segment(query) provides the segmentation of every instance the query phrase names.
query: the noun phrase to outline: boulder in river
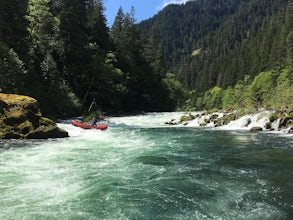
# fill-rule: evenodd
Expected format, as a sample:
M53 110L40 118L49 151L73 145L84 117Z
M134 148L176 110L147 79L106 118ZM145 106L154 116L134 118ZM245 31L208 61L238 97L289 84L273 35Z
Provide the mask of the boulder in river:
M61 138L68 137L68 133L65 131L57 127L57 125L50 119L43 117L40 111L39 105L37 101L31 97L13 94L8 94L0 93L0 139L38 139L57 138Z
M252 132L264 131L263 130L263 128L261 127L255 126L257 127L253 127L249 130Z

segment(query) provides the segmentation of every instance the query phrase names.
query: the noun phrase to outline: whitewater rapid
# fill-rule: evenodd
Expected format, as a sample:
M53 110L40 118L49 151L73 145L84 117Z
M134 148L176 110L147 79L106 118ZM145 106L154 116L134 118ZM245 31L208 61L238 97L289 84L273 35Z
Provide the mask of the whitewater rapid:
M262 132L258 133L214 128L201 128L181 125L171 126L165 123L173 119L178 120L184 113L150 113L150 114L105 118L110 127L106 131L94 130L85 130L71 125L69 121L64 121L58 126L69 132L70 138L42 140L18 140L0 141L0 219L158 219L244 219L292 219L292 157L293 141L291 137Z
M271 123L271 129L269 131L266 127L268 123L270 123L269 119L273 111L263 111L253 114L245 115L236 120L233 120L226 125L216 127L214 123L211 121L202 126L206 119L210 119L212 115L217 115L218 118L222 119L225 114L221 112L217 112L209 114L203 114L203 112L173 112L153 113L149 113L138 115L125 116L117 117L109 117L106 122L109 124L109 127L139 127L143 128L168 127L172 127L167 123L171 121L175 123L172 126L179 127L200 128L198 127L207 128L212 128L222 130L242 130L247 131L255 127L259 127L266 131L277 133L287 133L290 128L279 130L280 119L277 120ZM201 116L182 124L180 121L181 117L188 115L201 115Z

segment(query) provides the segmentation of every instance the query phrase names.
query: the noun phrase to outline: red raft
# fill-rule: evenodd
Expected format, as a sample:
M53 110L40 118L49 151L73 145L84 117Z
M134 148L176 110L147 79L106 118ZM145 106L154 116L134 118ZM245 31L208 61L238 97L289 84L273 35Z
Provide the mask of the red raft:
M106 130L108 127L108 125L106 124L92 125L80 122L75 120L71 120L71 124L78 127L85 129L93 129Z

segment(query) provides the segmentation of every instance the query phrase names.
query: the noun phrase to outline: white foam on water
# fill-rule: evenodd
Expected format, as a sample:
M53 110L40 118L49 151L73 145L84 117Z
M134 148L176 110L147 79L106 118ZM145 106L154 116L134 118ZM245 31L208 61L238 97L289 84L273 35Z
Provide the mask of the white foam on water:
M265 112L261 112L254 114L246 115L242 117L239 119L232 121L227 125L222 126L221 128L226 129L232 129L230 130L236 129L240 129L249 130L254 127L260 127L264 130L266 130L266 123L269 122L269 118L272 112L270 111L263 111Z
M108 121L117 125L121 125L139 127L145 128L158 127L164 127L168 126L165 123L173 119L176 119L181 117L184 113L182 112L167 112L163 113L150 113L139 115L127 116L117 117L113 117L109 118Z
M179 127L191 127L212 128L226 130L250 130L255 127L260 127L264 131L273 133L284 134L288 136L293 136L288 134L291 127L285 129L279 130L280 118L271 123L269 119L273 111L263 111L253 114L245 115L238 119L230 121L227 125L223 125L218 127L216 127L215 123L211 119L214 115L219 120L224 117L224 112L216 112L208 114L201 114L204 112L200 112L182 113L184 112L174 113L172 116L167 113L163 114L165 116L159 119L162 127L162 121L169 122L171 121L175 123L172 125L163 125L168 127L172 126ZM197 115L195 119L188 121L184 122L180 122L180 117L188 114ZM272 130L266 128L268 123L270 122ZM132 118L133 121L137 118Z

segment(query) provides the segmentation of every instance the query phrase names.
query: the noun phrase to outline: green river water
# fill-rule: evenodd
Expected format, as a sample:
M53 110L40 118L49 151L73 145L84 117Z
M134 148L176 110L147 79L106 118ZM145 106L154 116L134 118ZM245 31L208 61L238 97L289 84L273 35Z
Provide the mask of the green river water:
M168 127L163 124L176 114L164 113L125 117L110 118L109 129L105 131L83 130L68 124L59 124L62 128L68 131L71 137L64 139L40 141L0 141L0 219L143 219L267 219L293 219L293 137L289 135L273 133L252 133L245 131L235 131L186 127Z

